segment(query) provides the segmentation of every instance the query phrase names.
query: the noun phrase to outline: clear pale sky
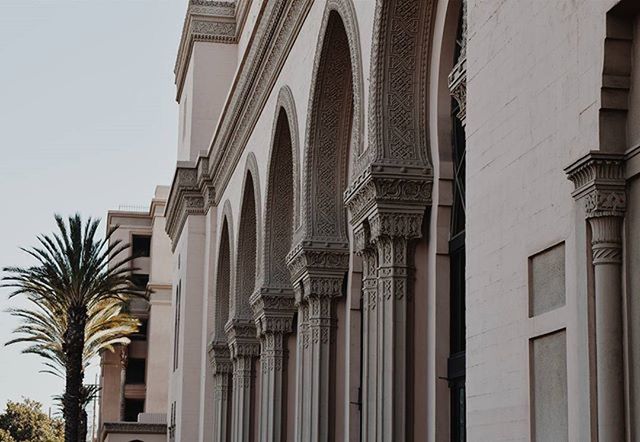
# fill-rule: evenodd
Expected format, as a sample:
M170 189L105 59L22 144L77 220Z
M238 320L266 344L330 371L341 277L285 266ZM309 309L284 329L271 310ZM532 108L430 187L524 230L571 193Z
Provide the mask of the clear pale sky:
M187 0L0 0L0 266L27 265L31 261L17 247L35 245L35 235L53 231L53 213L66 215L79 212L83 215L105 218L107 210L122 205L145 205L150 201L156 184L170 184L176 157L177 121L173 68ZM39 373L42 361L34 355L21 355L19 346L4 346L17 324L4 310L18 303L7 300L8 291L0 290L0 408L9 400L18 400L23 396L35 399L50 407L52 395L61 393L64 383L50 375ZM87 376L91 383L97 371L94 367Z

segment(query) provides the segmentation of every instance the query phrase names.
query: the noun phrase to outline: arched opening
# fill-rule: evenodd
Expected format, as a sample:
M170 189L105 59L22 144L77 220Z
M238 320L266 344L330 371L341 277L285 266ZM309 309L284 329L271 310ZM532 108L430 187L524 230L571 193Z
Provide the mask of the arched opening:
M213 370L214 394L213 416L214 422L214 441L229 441L232 416L231 412L232 398L232 372L229 348L225 331L225 325L229 319L229 303L231 292L232 269L231 264L231 250L232 238L229 215L223 215L222 227L219 242L219 249L217 263L216 286L214 306L214 320L212 341L209 347L209 355ZM226 211L230 211L227 203Z
M255 289L256 279L256 243L257 239L256 222L256 209L254 185L253 178L250 172L247 172L243 195L240 217L238 244L236 287L235 294L231 299L232 318L237 319L251 319L252 315L249 303L249 298Z
M216 282L216 288L214 320L215 321L213 333L213 338L214 342L226 343L225 325L229 318L229 302L230 294L231 272L230 241L230 234L227 220L225 216L223 223L220 239L220 247L218 257L218 264Z
M257 403L257 393L260 389L260 371L259 346L250 302L250 298L256 288L257 262L257 231L256 227L257 213L256 192L253 173L248 169L245 178L240 214L236 266L236 283L230 298L230 318L225 327L229 343L233 368L233 388L231 434L242 440L255 440L259 419Z

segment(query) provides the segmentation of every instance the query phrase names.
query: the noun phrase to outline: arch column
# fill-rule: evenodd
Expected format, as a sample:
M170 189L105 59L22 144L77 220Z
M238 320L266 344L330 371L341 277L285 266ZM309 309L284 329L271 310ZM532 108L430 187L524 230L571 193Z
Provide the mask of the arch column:
M244 442L250 440L251 436L252 416L251 398L254 393L253 390L255 386L254 359L259 356L259 345L256 335L256 329L253 320L241 319L231 319L226 327L232 364L232 403L231 426L231 442Z
M260 344L261 367L262 371L260 401L260 417L259 440L266 442L281 442L286 431L283 425L286 408L286 401L284 397L284 387L286 383L285 373L287 356L286 337L290 334L295 310L292 289L284 289L263 287L253 295L251 301Z
M231 390L231 377L233 369L229 348L227 342L212 342L209 346L209 356L212 367L213 376L214 398L214 427L213 442L228 442L230 432L229 423L229 408L232 391Z
M297 291L299 317L303 318L300 325L301 336L300 355L297 377L298 387L296 399L303 409L297 408L303 414L296 417L296 440L317 442L333 440L333 420L331 411L333 395L334 362L333 349L335 341L335 328L336 316L334 306L334 299L342 295L342 288L345 274L348 270L349 253L346 244L338 243L303 241L290 254L288 258L293 284Z
M408 408L407 373L409 350L408 339L413 277L413 240L420 238L423 214L431 193L431 179L424 175L396 175L385 173L383 166L371 166L365 173L345 194L345 203L351 212L356 241L356 247L363 258L364 313L363 324L365 335L363 346L363 399L362 432L364 440L387 441L406 440L409 434L407 416L412 411Z
M598 438L599 442L625 441L624 349L623 332L622 248L622 230L626 205L626 199L624 169L624 155L596 152L591 152L566 169L569 179L575 184L574 199L583 201L586 218L591 228L591 247L594 276L595 316L596 392Z

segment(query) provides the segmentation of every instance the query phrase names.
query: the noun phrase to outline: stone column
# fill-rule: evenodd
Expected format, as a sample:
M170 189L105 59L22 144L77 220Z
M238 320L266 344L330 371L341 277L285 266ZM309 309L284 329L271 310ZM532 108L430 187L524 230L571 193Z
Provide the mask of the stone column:
M233 370L233 365L230 356L229 348L227 342L212 342L209 347L209 355L212 366L214 393L214 429L213 442L226 442L229 440L231 415L230 404L232 389L231 377Z
M295 432L295 441L298 442L309 440L308 428L308 425L303 427L303 422L310 422L310 403L304 401L305 394L304 389L306 380L309 379L309 365L308 350L309 344L308 321L308 304L302 300L303 295L301 289L296 292L296 304L298 308L298 316L299 320L298 329L296 371L296 409Z
M251 300L260 343L262 372L260 402L260 419L259 440L266 442L282 442L287 430L284 426L286 413L286 398L284 397L286 384L287 337L291 332L294 310L293 294L291 289L281 289L264 287L256 292Z
M378 338L379 311L378 307L377 250L370 242L370 235L367 224L360 224L354 231L355 243L355 249L362 258L362 266L363 270L362 277L362 358L361 413L361 434L362 440L376 441L381 422L378 408L377 397L382 392L377 389L380 385L377 361L378 346L381 342Z
M572 195L577 199L583 201L587 218L591 229L592 262L594 271L596 368L598 442L625 441L625 416L623 328L622 251L622 231L626 202L623 155L592 152L565 169L576 188Z
M377 213L370 219L372 242L376 245L378 257L378 315L378 351L376 362L379 370L378 403L378 440L390 441L405 440L407 436L407 387L408 350L407 327L409 322L408 313L411 295L413 250L412 240L419 237L422 214L401 214Z
M414 240L420 237L424 209L430 198L431 180L425 175L387 175L382 165L370 168L346 193L345 202L351 213L351 222L354 228L356 250L363 256L363 378L362 430L363 440L376 441L406 440L409 434L407 418L412 412L409 400L407 381L410 351L408 336L409 332Z
M333 353L335 342L334 330L335 322L334 299L342 295L342 288L345 274L348 269L349 252L345 244L317 243L305 241L292 251L288 259L294 285L301 293L305 326L303 341L302 365L298 377L302 384L298 391L297 400L302 403L302 419L297 419L296 432L300 441L311 442L322 442L332 440L333 432L332 402L335 360Z
M232 401L231 442L245 442L251 440L252 428L252 417L251 398L254 393L254 359L259 356L259 345L253 320L233 319L226 326L233 371L232 378Z

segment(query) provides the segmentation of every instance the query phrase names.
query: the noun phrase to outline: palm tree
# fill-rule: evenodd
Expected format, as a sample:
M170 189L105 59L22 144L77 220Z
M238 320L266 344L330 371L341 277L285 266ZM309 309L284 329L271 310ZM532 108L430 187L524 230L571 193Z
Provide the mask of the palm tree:
M43 371L63 378L66 365L63 348L64 340L64 332L67 327L65 315L55 313L55 307L33 302L32 308L17 308L6 311L21 321L20 325L13 332L17 337L5 343L7 345L18 343L29 343L21 352L27 354L37 354L45 359L44 363L47 368ZM104 350L114 352L117 345L127 346L130 342L128 336L137 332L140 324L139 320L127 312L126 300L123 296L122 300L114 299L108 299L98 303L88 312L85 330L85 344L83 354L83 371L93 359Z
M51 235L41 235L37 237L39 246L23 250L37 261L36 265L29 267L10 267L2 269L9 274L3 278L3 286L14 289L10 296L24 295L31 301L42 306L42 319L58 323L56 332L61 336L61 351L58 355L45 348L34 350L65 367L65 391L63 397L63 412L65 420L65 442L79 442L79 424L81 419L85 348L92 341L84 338L91 312L95 312L103 302L110 300L122 301L123 297L141 297L145 295L144 289L136 286L132 279L130 263L134 256L122 257L129 245L117 240L109 241L117 228L110 228L105 237L99 240L96 234L100 221L89 218L84 224L78 214L68 218L67 224L59 214L54 217L59 231ZM61 316L65 320L53 321ZM57 364L49 364L52 369Z

